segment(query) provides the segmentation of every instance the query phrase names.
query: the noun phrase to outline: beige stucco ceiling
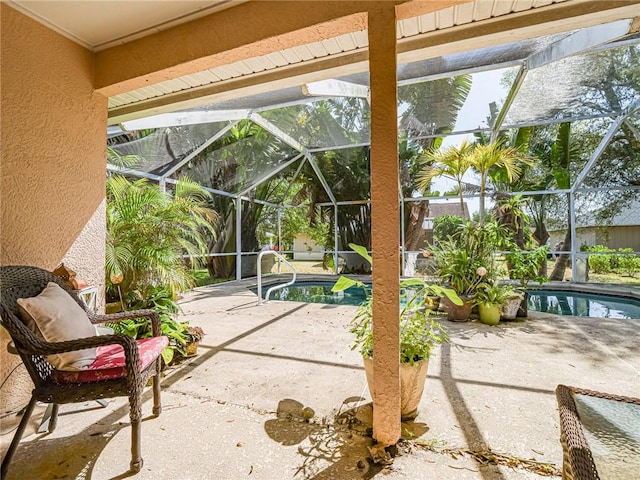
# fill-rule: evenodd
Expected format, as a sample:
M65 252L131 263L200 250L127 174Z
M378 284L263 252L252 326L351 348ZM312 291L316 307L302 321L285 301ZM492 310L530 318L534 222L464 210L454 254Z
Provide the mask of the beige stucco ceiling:
M161 1L151 0L122 1L118 0L8 0L6 3L43 24L93 51L98 51L148 35L217 11L235 6L248 0L165 0Z

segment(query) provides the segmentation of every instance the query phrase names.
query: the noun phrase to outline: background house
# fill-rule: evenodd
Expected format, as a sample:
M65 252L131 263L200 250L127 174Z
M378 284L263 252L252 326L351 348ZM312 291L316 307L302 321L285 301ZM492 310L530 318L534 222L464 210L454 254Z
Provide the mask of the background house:
M457 200L455 203L437 203L431 202L429 203L427 215L424 219L423 224L423 228L425 231L425 241L428 243L433 243L433 230L434 220L439 217L446 215L450 215L462 217L465 220L470 219L469 211L467 203L465 201L462 210L459 203Z
M295 236L293 247L294 252L293 257L294 260L323 260L323 247L315 242L310 236L304 233L300 233Z
M595 220L595 215L578 215L577 244L579 246L584 244L589 246L600 245L606 246L613 249L626 248L633 248L636 252L640 251L640 199L634 201L611 219L606 225L597 224ZM555 230L550 232L550 241L552 246L564 240L565 230Z

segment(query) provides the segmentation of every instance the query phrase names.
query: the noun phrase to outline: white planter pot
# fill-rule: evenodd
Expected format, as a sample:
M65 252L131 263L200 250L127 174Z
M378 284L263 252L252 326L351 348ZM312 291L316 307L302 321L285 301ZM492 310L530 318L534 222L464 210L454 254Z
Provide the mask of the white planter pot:
M516 316L521 303L521 299L518 295L513 297L507 298L503 304L502 309L502 318L508 320L515 320Z
M427 374L428 366L428 359L416 362L412 365L408 364L400 364L401 410L401 421L414 420L418 415L418 408L423 392ZM363 357L364 364L369 391L373 398L373 358Z

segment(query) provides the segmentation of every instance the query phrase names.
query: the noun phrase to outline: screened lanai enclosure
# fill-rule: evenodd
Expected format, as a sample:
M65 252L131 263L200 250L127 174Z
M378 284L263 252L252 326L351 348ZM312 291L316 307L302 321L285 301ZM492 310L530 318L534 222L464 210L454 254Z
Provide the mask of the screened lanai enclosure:
M404 275L421 275L421 254L433 240L434 219L447 213L473 219L496 208L497 198L521 198L537 243L551 247L550 258L566 258L573 281L587 281L585 267L592 246L603 245L619 254L636 258L640 249L640 37L628 19L608 24L403 64L398 67L398 105L402 265ZM206 266L213 277L238 279L256 275L256 260L260 250L273 249L290 254L301 253L295 238L303 234L317 244L328 272L362 267L347 245L353 243L371 248L369 151L370 145L369 77L366 71L125 122L109 127L109 171L152 180L169 192L180 178L189 177L212 193L211 205L219 215ZM533 159L518 178L508 179L499 170L490 170L485 198L481 198L479 174L470 171L464 175L461 190L451 176L438 176L427 187L419 181L427 162L425 154L461 144L464 139L473 143L499 142L515 147ZM352 41L366 43L366 31L352 34ZM113 107L126 102L126 94L110 98Z

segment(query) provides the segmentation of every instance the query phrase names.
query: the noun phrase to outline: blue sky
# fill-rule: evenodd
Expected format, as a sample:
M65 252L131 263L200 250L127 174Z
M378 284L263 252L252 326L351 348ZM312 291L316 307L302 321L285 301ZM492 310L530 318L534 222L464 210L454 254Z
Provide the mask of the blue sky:
M480 127L484 128L488 127L486 120L489 114L489 104L494 101L499 105L503 103L509 91L500 83L507 69L500 69L473 74L472 86L467 99L460 111L456 122L455 131L466 130ZM455 187L455 181L443 178L438 178L433 180L433 190L437 190L442 193ZM473 140L473 134L453 135L445 138L443 142L443 148L460 144L464 139ZM466 199L470 213L479 211L479 199ZM468 173L465 177L466 182L478 184L480 180L476 174ZM453 199L448 201L457 201L457 197Z

